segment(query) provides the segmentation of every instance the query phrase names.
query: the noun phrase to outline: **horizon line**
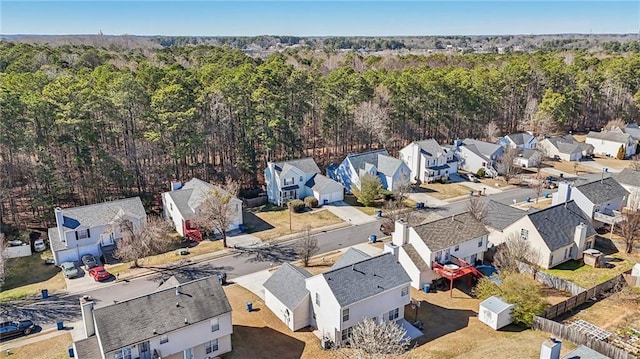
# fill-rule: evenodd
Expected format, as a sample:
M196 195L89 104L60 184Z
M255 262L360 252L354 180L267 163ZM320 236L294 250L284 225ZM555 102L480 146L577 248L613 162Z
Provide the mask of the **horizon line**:
M640 39L640 31L637 33L630 32L624 33L585 33L577 32L555 33L513 33L491 34L436 34L414 35L341 35L303 35L281 34L236 35L231 34L219 35L178 35L156 34L131 34L127 33L119 34L91 33L75 33L53 34L25 33L14 33L8 34L0 33L0 36L125 36L148 37L156 37L160 36L169 37L208 37L212 38L221 37L233 37L244 38L265 36L278 37L283 37L287 36L292 37L309 38L346 37L370 38L395 37L435 37L440 36L444 37L459 36L476 36L480 37L497 36L551 36L570 35L593 36L604 36L608 35L625 36L630 36L637 35Z

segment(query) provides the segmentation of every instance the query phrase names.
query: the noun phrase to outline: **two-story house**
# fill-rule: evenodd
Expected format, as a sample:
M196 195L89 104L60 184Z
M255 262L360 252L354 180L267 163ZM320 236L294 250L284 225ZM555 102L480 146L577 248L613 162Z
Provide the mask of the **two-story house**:
M629 133L625 133L622 129L616 127L610 130L598 132L592 131L588 133L585 142L594 146L594 153L613 157L617 156L620 147L624 148L625 157L629 157L636 154L637 142L639 141Z
M212 276L176 285L174 288L164 289L142 296L102 307L90 299L81 299L82 318L87 338L74 342L75 357L79 359L153 359L157 358L172 359L213 359L232 350L231 337L233 330L231 314L232 310L221 284Z
M504 147L491 143L467 138L461 142L457 143L456 155L459 161L459 168L472 173L476 174L480 168L484 169L487 175L492 177L497 176L496 164L498 160L504 151Z
M391 244L385 245L384 251L396 253L399 261L411 279L411 285L415 288L422 289L424 284L430 284L435 279L441 277L436 267L456 260L461 264L465 263L473 265L478 261L482 261L487 248L489 233L483 224L468 212L456 215L432 221L411 227L403 219L396 221Z
M613 224L620 222L622 217L620 212L625 205L630 193L623 187L612 177L601 178L603 179L584 181L579 180L574 183L566 181L559 183L557 192L552 195L552 205L554 205L573 200L576 204L587 216L591 224L597 228L601 227L604 223Z
M631 168L625 168L619 173L613 176L617 182L629 192L628 198L626 206L632 209L640 209L640 170L635 170Z
M502 231L508 236L517 236L518 240L527 241L532 251L532 257L528 259L546 269L554 267L571 259L578 260L582 258L584 250L593 248L595 241L594 237L596 233L587 216L578 206L574 200L562 203L528 214L507 227Z
M455 150L442 147L433 139L418 141L414 141L399 151L399 158L407 165L411 172L411 181L429 182L438 180L444 177L448 179L451 174L457 173L458 165L458 160L455 154Z
M132 228L136 231L146 224L146 212L139 197L131 198L66 209L55 208L56 227L47 229L50 245L56 265L69 261L73 262L80 261L81 255L90 254L98 257L102 255L102 247L112 246L116 244L116 240L122 237L120 224L126 220L131 222Z
M339 183L321 174L318 166L312 158L304 158L300 159L281 162L268 162L264 172L267 194L269 202L281 206L285 205L288 200L295 199L302 199L308 196L314 196L321 205L343 200L344 192L344 187Z
M393 255L388 253L373 257L350 248L345 254L346 259L339 261L327 272L313 276L302 269L293 269L290 265L282 266L265 284L265 304L291 328L299 329L305 326L303 320L307 320L306 324L315 327L322 340L340 344L347 341L354 326L366 318L370 318L379 323L385 321L394 321L408 330L409 335L415 335L416 329L404 320L404 307L410 303L409 277ZM288 284L289 290L283 289Z
M497 246L505 242L506 238L504 230L506 228L527 214L536 211L536 209L532 208L527 211L505 204L492 200L486 201L486 215L483 220L483 223L489 232L488 238L489 242L489 249L493 246Z
M360 178L366 174L374 176L379 178L383 188L390 191L396 190L401 186L408 184L411 177L411 173L409 168L405 163L398 159L391 157L385 149L356 154L348 154L344 160L338 165L330 166L327 170L327 175L331 178L341 183L345 188L348 193L352 193L352 188L359 189L361 183Z
M177 232L182 236L186 236L192 231L198 231L195 221L197 216L198 209L207 196L218 196L221 198L226 198L230 195L221 188L196 178L194 178L182 185L180 182L172 182L170 191L162 194L163 210L164 217L172 221ZM227 205L229 209L229 224L227 231L237 230L243 222L242 211L242 201L234 196L230 196Z
M536 149L536 147L538 142L536 137L530 132L515 132L517 133L512 133L501 138L497 143L498 144L505 147L508 146L515 149Z

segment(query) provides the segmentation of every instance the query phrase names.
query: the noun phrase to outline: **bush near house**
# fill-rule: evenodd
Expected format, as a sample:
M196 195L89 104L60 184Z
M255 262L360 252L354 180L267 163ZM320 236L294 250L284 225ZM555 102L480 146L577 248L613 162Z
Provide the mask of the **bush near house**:
M315 197L311 196L309 196L304 198L304 203L306 207L313 208L318 208L318 201Z
M484 178L486 174L486 172L484 168L479 168L476 173L476 176L479 178Z
M302 200L298 199L293 199L295 200L290 200L287 204L290 209L291 210L297 213L299 213L303 212L305 207L305 203Z
M624 145L621 145L619 149L616 157L618 158L616 159L623 160L625 157L625 150Z
M448 177L444 176L443 175L440 179L440 182L444 184L446 184L448 181Z

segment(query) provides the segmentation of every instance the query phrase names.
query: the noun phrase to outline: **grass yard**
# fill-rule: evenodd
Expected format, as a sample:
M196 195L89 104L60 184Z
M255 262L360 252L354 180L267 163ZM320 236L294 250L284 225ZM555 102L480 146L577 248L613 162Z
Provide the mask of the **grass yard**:
M359 210L368 215L372 215L376 214L376 212L382 208L384 204L384 200L378 200L374 202L373 206L365 206L359 202L358 202L357 198L353 195L346 194L343 201L349 205Z
M582 265L581 262L572 260L564 263L554 268L545 271L560 278L570 281L582 287L587 289L614 277L631 268L634 264L640 260L640 256L633 254L616 253L611 255L606 256L607 261L615 267L611 268L595 268L588 265Z
M616 158L598 157L594 157L594 161L606 167L621 170L625 168L629 167L632 161L628 160L620 160Z
M461 184L453 183L448 183L444 184L436 182L432 183L419 185L421 186L416 191L424 192L430 196L442 200L461 196L469 194L470 188L465 186Z
M63 359L68 358L68 354L67 349L73 342L72 338L70 333L65 333L45 340L39 341L22 346L10 349L11 353L9 356L5 350L0 351L0 359L32 359L36 358L59 359ZM27 338L35 338L36 336L32 335Z
M41 289L48 289L50 293L67 288L66 284L59 268L53 265L46 265L43 259L53 256L49 250L39 253L35 253L28 257L12 258L7 261L7 269L8 273L4 283L0 289L0 301L15 299L21 298L27 296L40 294Z
M544 199L541 199L536 203L535 199L532 199L532 202L528 203L523 203L519 205L520 207L525 209L529 208L544 209L550 206L552 202L552 198L548 198ZM543 192L540 194L542 195L545 193Z
M582 174L591 173L600 173L600 171L591 167L583 165L581 162L569 161L548 161L544 163L549 165L555 169L561 171L574 175L576 174L576 168L578 172L578 175ZM545 168L542 168L541 171L545 173Z
M248 228L248 232L262 240L271 240L286 235L303 231L307 225L312 228L316 228L336 224L343 222L341 219L326 209L314 209L313 211L301 213L291 213L287 210L270 211L251 213L250 216L256 218L250 218L249 222L245 220L245 224ZM291 217L291 230L289 229L290 221Z

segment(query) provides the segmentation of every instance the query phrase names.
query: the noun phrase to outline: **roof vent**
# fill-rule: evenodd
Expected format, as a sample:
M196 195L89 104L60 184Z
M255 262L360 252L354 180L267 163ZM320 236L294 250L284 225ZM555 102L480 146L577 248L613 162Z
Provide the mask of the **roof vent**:
M184 318L184 324L188 324L189 323L187 318Z
M178 302L176 302L176 307L180 307L180 303Z
M175 288L176 297L177 296L181 295L180 294L180 287L178 284Z
M158 334L156 329L154 329L153 332L154 335L157 335Z

